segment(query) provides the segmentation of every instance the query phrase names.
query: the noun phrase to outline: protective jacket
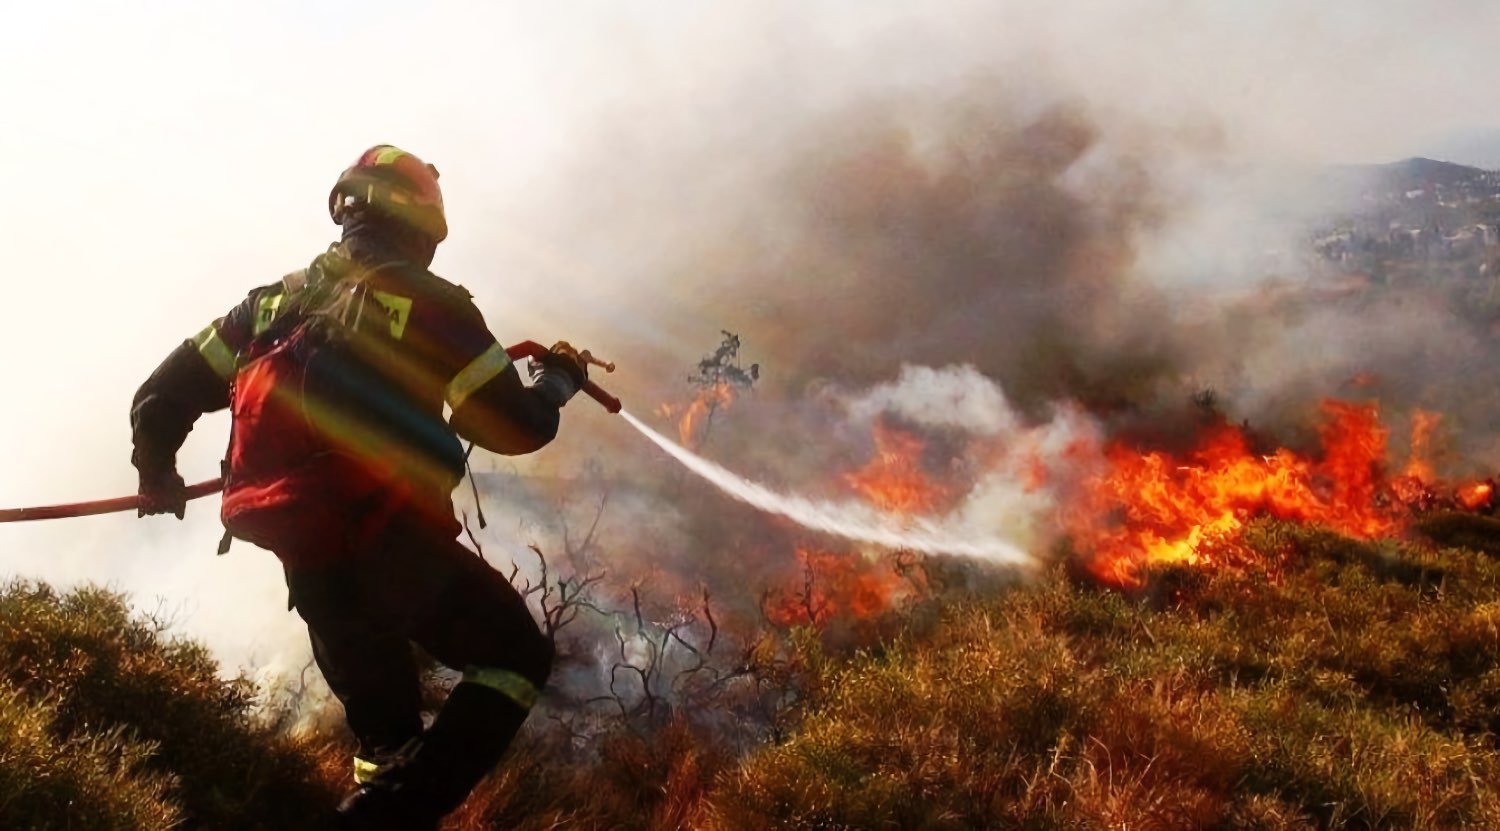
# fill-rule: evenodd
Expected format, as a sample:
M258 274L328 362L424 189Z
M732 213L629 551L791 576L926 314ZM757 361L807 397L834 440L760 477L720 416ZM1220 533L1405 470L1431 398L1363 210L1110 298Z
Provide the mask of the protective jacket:
M393 513L414 508L458 532L448 495L464 470L458 435L494 452L513 455L535 451L556 436L558 407L525 384L465 290L408 261L351 257L347 246L334 246L305 269L250 292L245 300L172 352L138 391L132 409L133 461L145 476L174 468L176 453L199 415L234 405L223 514L230 532L275 551L288 566L315 564L350 555Z

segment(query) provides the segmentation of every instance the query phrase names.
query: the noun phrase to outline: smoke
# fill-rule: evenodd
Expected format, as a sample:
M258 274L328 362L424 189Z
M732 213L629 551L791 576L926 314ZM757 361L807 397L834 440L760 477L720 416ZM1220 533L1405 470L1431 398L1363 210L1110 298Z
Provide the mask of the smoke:
M1177 433L1192 393L1211 386L1232 417L1293 435L1323 395L1348 393L1448 411L1473 464L1500 464L1500 447L1486 437L1496 384L1493 338L1453 323L1447 305L1416 296L1264 302L1260 278L1302 279L1303 219L1318 207L1282 162L1386 160L1417 152L1420 135L1463 125L1473 109L1446 92L1487 76L1498 7L1400 10L1276 1L1245 8L1149 0L1102 4L957 1L943 4L745 3L658 12L597 2L578 16L461 2L424 10L369 8L354 21L274 4L230 11L210 2L151 12L54 13L34 3L38 25L0 32L0 78L46 80L8 88L12 131L0 140L11 292L0 340L12 395L0 416L7 469L0 491L8 506L116 495L133 489L124 416L132 390L162 355L256 286L306 263L331 237L322 202L334 174L366 145L394 140L441 167L454 235L438 254L437 271L471 288L501 340L567 338L621 365L601 381L639 413L686 393L682 376L727 328L763 368L761 389L720 414L704 455L750 478L818 498L847 496L838 477L871 457L870 424L890 419L927 441L926 472L962 485L949 515L976 536L1013 540L1035 555L1053 543L1049 514L1104 440L1151 424L1155 435ZM481 542L499 560L531 541L569 564L688 591L702 583L749 616L754 593L791 575L799 533L682 479L674 463L582 399L569 406L558 443L512 470L554 498L527 501L527 488L494 492ZM213 510L195 503L185 523L117 517L0 530L10 572L64 583L93 578L160 602L234 667L273 664L300 671L307 648L273 557L244 545L216 560ZM227 424L219 416L202 422L181 458L190 480L214 473ZM365 78L350 66L375 43L417 43L431 57ZM180 34L143 56L164 28ZM298 58L266 63L272 49ZM512 469L483 458L481 471Z
M703 456L778 493L727 484L764 508L785 491L827 501L849 496L841 477L876 456L871 425L891 424L922 439L920 471L949 490L940 521L977 538L1001 538L1039 559L1059 542L1059 508L1099 463L1103 444L1123 437L1147 446L1191 443L1209 402L1276 441L1311 447L1321 399L1382 397L1397 422L1415 406L1451 405L1464 456L1498 461L1465 374L1484 370L1495 349L1436 293L1388 297L1325 290L1308 251L1311 222L1347 205L1321 187L1307 160L1343 148L1351 159L1378 152L1342 133L1339 148L1315 149L1306 125L1362 122L1316 83L1257 86L1269 67L1290 61L1305 80L1360 52L1324 14L1247 13L1247 31L1295 30L1278 61L1235 39L1230 21L1174 4L1129 3L1095 17L1028 4L960 4L945 21L898 14L856 34L789 26L774 15L726 15L741 39L725 38L718 27L635 76L639 88L600 110L555 173L558 191L528 191L524 220L507 226L505 250L519 270L551 280L559 295L534 300L598 352L626 337L619 378L601 378L637 412L691 394L682 378L725 329L738 333L763 375L758 391L718 414ZM628 432L590 419L591 433L550 457L563 470L588 455L651 493L636 500L640 514L604 519L598 563L676 595L702 584L729 605L795 577L797 531L674 478ZM1152 28L1150 20L1188 27L1181 37Z
M873 388L849 405L850 417L868 421L883 413L892 413L920 426L958 428L975 434L990 435L1013 430L1019 417L1009 405L1000 389L984 379L978 371L968 365L939 370L930 367L903 365L896 380Z

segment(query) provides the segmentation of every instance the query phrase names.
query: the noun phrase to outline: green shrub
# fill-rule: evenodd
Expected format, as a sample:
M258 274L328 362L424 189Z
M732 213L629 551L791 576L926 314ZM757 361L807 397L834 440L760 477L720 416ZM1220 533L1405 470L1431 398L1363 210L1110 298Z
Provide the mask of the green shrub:
M224 681L207 649L195 643L165 636L162 625L132 614L120 595L89 586L62 595L43 585L16 582L0 591L0 686L19 691L30 702L45 702L46 732L62 747L94 747L104 765L107 748L118 747L131 764L106 768L148 790L169 782L161 797L179 808L188 828L313 828L315 812L334 803L335 795L318 775L315 759L294 742L258 725L252 717L253 689L245 679ZM56 803L57 822L67 815L67 802ZM44 779L35 779L36 788L50 787Z
M0 822L7 828L44 829L81 828L100 829L164 829L180 821L180 809L167 798L173 784L170 776L151 772L146 765L153 748L125 737L120 729L59 740L55 731L55 710L47 704L30 700L9 684L0 684Z

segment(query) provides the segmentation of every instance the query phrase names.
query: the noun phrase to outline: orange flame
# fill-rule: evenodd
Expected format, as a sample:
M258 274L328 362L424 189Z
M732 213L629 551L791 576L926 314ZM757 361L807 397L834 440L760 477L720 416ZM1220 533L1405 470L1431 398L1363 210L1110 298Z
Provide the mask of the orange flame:
M890 608L901 586L901 579L896 573L858 555L833 552L798 546L797 556L803 567L803 576L799 585L789 585L766 604L766 613L771 622L780 626L819 625L835 618L866 620Z
M1410 458L1401 475L1425 482L1433 482L1436 477L1434 465L1434 448L1438 431L1442 424L1443 419L1441 414L1417 409L1412 416L1412 429Z
M1118 444L1106 450L1108 471L1088 482L1082 504L1068 513L1073 537L1090 571L1104 581L1121 586L1140 586L1147 566L1169 563L1207 564L1215 556L1233 556L1208 543L1229 538L1254 516L1264 515L1319 524L1357 538L1372 538L1396 532L1401 520L1381 496L1384 485L1380 472L1385 456L1387 435L1374 406L1326 401L1323 408L1327 420L1320 431L1323 448L1322 460L1312 462L1284 449L1263 457L1251 454L1245 433L1227 424L1212 429L1199 447L1180 460L1161 452L1139 453Z
M1489 481L1479 481L1465 484L1459 487L1454 496L1459 506L1470 511L1478 511L1493 507L1495 485Z
M700 425L713 413L720 409L727 409L735 399L734 389L729 383L721 382L712 386L703 388L693 400L683 408L664 403L657 408L657 413L665 418L676 420L679 434L679 444L691 450L696 449L699 439Z
M931 512L947 494L946 489L931 481L919 465L925 445L918 437L876 422L873 431L876 453L860 471L843 475L845 481L867 501L885 511L905 515Z

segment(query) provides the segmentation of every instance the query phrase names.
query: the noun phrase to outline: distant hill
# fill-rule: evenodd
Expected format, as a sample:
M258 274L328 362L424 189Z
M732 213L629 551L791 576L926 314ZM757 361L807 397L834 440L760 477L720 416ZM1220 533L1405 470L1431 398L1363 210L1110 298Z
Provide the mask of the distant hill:
M1490 128L1486 129L1471 129L1456 132L1432 142L1424 151L1425 156L1478 167L1488 170L1500 170L1500 129Z
M1411 158L1383 164L1353 164L1331 165L1313 174L1310 181L1312 191L1321 195L1328 205L1357 205L1372 197L1381 201L1402 200L1403 195L1417 191L1429 191L1427 198L1433 199L1435 189L1452 192L1491 188L1484 180L1488 171L1480 168L1422 157Z
M1449 187L1474 179L1484 173L1483 169L1419 156L1388 164L1375 166L1374 173L1391 186L1406 189L1412 189L1433 185Z

